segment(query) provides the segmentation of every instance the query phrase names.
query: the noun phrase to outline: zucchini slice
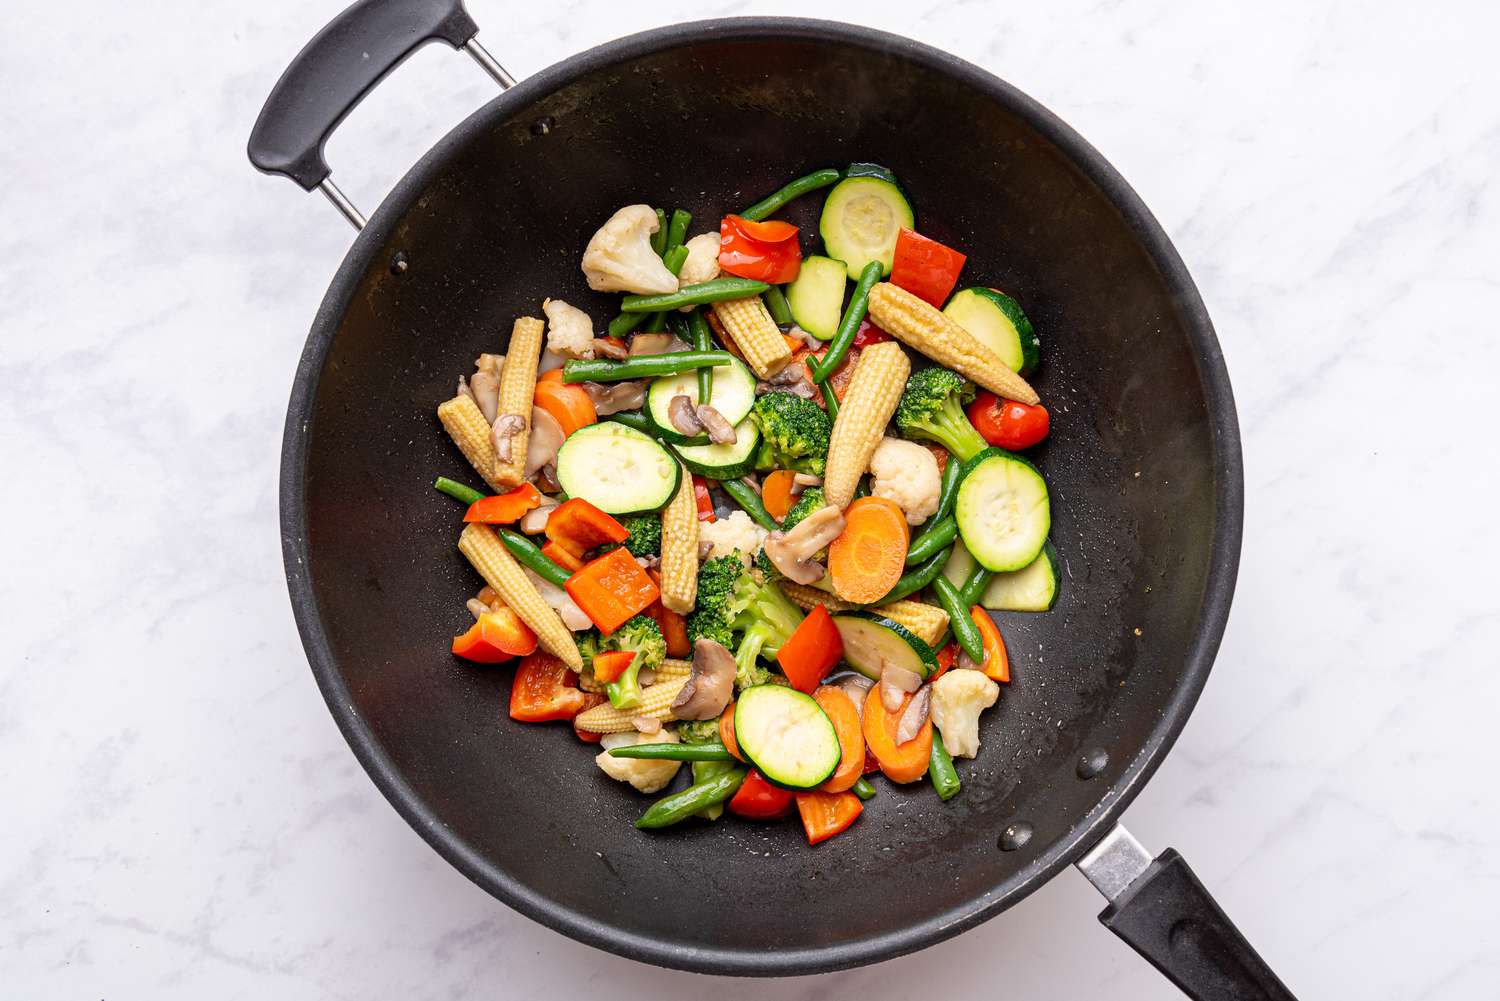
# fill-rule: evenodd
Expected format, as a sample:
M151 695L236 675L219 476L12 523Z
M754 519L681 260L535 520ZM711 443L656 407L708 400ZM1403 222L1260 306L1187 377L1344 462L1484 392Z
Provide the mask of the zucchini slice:
M1040 342L1024 312L1016 301L993 288L971 287L954 294L942 312L993 350L1009 368L1022 375L1029 374L1040 362Z
M732 425L740 422L748 415L754 403L756 380L746 365L734 358L730 364L714 367L710 404ZM699 402L696 370L655 379L649 387L644 412L663 440L673 443L684 441L689 437L678 432L671 423L669 410L672 399L678 395L686 395L696 407Z
M1030 463L1018 456L999 448L989 448L973 457L966 466L955 500L955 515L961 539L972 557L988 570L999 572L1020 570L1036 559L1046 541L1050 528L1050 505L1047 487L1040 473Z
M1017 571L999 574L993 578L979 602L984 608L998 611L1043 612L1051 610L1057 601L1060 589L1060 562L1055 546L1049 541L1044 544L1042 551L1032 563Z
M660 443L643 433L613 421L605 421L579 429L567 438L558 451L556 466L558 483L569 498L583 498L609 514L628 514L655 511L665 506L676 492L681 474L681 467Z
M848 275L844 264L832 258L814 255L804 258L798 276L786 287L786 297L793 319L797 325L821 340L831 340L835 334L842 315Z
M843 641L845 661L861 674L878 681L886 664L910 670L925 680L938 666L936 651L902 625L880 615L877 607L873 612L847 612L834 615L832 619Z
M746 417L735 426L736 438L735 443L688 446L674 445L673 449L691 472L716 480L733 479L744 476L753 471L761 435L752 418Z
M734 716L735 738L740 750L754 767L770 782L788 789L803 790L814 789L831 777L840 762L842 754L836 730L827 715L811 696L782 685L766 684L743 689L735 703Z
M831 189L825 201L819 228L828 256L844 262L849 279L857 280L867 263L879 260L883 266L883 276L890 276L897 237L901 228L914 229L914 217L911 206L890 172L875 165L855 164L846 173L846 177Z
M961 539L956 539L954 543L948 559L945 564L942 573L956 588L961 588L976 565L976 561L969 553Z

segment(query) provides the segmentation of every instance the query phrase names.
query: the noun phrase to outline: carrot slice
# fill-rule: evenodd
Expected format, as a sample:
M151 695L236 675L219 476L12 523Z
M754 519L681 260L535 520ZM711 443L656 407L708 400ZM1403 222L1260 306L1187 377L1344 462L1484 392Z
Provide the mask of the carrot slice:
M983 670L986 676L997 682L1006 683L1010 681L1008 654L1001 634L996 624L986 611L979 605L974 605L971 609L971 617L978 628L983 642L984 656Z
M908 783L921 778L928 770L932 745L932 723L929 717L915 737L905 743L897 744L896 735L900 720L912 697L907 695L896 712L888 712L881 699L880 685L871 688L866 698L863 715L863 731L869 750L875 757L883 774L893 782Z
M828 793L823 792L796 793L797 807L810 845L815 845L846 830L861 814L863 806L859 799L851 792Z
M565 436L570 435L582 427L597 423L597 413L591 398L580 386L563 384L559 381L538 381L534 393L534 403L557 420Z
M865 761L865 744L861 722L857 709L849 695L840 687L829 685L819 687L812 695L833 724L840 743L842 756L834 775L818 788L824 792L835 793L849 790L863 773Z
M721 715L719 722L719 728L721 740L727 751L735 758L743 762L745 760L738 746L734 725L734 716L735 702L730 702Z
M793 504L792 490L795 473L790 470L775 470L766 476L762 483L761 500L768 513L779 522L785 518Z
M879 497L866 497L855 500L845 511L846 526L829 548L829 569L835 594L848 601L862 604L875 602L889 593L903 574L909 542L909 528L900 507L888 499Z

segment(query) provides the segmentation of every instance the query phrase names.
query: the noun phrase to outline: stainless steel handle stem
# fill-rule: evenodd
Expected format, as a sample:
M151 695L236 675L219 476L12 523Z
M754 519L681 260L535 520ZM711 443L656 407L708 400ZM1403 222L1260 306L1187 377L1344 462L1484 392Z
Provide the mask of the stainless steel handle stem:
M1131 884L1147 870L1154 858L1123 826L1117 824L1098 844L1076 863L1077 867L1095 888L1110 902L1117 900Z

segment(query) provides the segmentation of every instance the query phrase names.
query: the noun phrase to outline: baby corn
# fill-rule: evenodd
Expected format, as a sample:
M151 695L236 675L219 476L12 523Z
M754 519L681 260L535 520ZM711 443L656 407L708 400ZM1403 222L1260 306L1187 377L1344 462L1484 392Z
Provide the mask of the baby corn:
M854 610L868 610L888 618L905 627L929 645L935 646L948 630L949 618L943 608L902 598L887 605L870 608L845 601L825 591L783 580L779 585L789 599L805 611L821 603L832 613Z
M692 666L691 661L669 658L664 660L661 666L656 669L656 680L655 684L659 685L669 680L688 677L691 672Z
M521 418L521 427L510 436L509 462L497 460L496 481L497 489L511 489L523 483L537 372L544 331L543 321L532 317L521 317L515 321L500 378L497 426L509 416Z
M910 363L898 343L887 341L871 345L860 353L832 430L823 485L826 503L842 510L852 502L860 476L864 474L902 395L910 370Z
M444 428L466 458L489 486L497 491L505 490L497 480L497 458L491 436L491 426L471 396L458 395L438 406L437 414Z
M574 718L573 725L580 730L603 734L630 732L636 729L633 720L639 717L647 717L665 722L676 719L671 710L672 703L687 680L686 675L663 680L643 689L641 704L633 709L620 710L606 702L584 711Z
M490 527L479 523L467 524L460 536L458 548L498 595L536 635L541 648L562 660L571 670L578 671L583 667L582 658L573 637L556 612L546 602Z
M996 354L961 326L927 302L889 282L874 285L869 297L869 314L873 320L894 337L943 365L960 373L984 388L1004 398L1031 405L1039 404L1041 398L1021 376L1010 370Z
M741 299L713 302L712 309L727 335L735 344L746 362L760 379L768 379L787 365L792 353L759 296L755 295Z
M660 574L661 601L666 608L684 615L694 609L698 569L698 527L697 508L691 475L684 468L677 492L663 512L662 523Z

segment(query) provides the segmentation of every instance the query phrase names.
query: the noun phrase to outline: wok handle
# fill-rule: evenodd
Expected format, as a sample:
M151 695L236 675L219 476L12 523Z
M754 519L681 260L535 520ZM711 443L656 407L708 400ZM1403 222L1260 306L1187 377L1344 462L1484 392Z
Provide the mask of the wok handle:
M273 88L250 134L247 150L251 163L263 172L287 176L309 191L319 188L358 230L366 220L330 179L331 170L322 153L327 140L353 108L394 68L427 42L442 41L456 49L465 49L504 90L516 82L474 38L479 29L460 0L358 0L335 17L298 53Z
M1111 901L1098 919L1170 979L1193 1001L1295 1001L1294 997L1224 913L1180 855L1170 848L1153 859L1124 827L1116 826L1078 865L1088 879Z

